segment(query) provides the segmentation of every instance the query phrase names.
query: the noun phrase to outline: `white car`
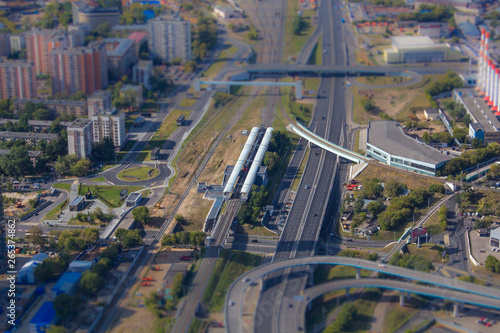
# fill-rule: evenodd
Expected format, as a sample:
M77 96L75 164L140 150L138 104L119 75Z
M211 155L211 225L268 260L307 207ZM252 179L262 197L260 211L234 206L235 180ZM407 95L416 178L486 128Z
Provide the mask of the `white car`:
M231 300L228 301L230 302L228 302L230 306L234 306L235 304L236 303Z
M380 264L377 266L384 268L388 267L384 264Z

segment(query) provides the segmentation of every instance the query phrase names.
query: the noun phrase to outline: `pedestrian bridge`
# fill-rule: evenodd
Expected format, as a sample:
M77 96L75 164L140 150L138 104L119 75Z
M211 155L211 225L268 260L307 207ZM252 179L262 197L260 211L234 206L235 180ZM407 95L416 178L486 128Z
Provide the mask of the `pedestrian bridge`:
M288 130L302 137L312 143L326 150L339 156L347 159L355 163L359 164L364 163L368 160L371 160L371 158L354 152L324 139L313 132L304 126L300 124L294 125L290 123L287 127Z

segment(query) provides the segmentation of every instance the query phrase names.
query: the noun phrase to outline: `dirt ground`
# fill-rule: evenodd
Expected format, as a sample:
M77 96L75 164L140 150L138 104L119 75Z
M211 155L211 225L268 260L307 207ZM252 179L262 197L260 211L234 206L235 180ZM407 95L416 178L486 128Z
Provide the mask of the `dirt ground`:
M172 250L159 252L153 262L152 267L158 266L159 271L154 271L150 267L136 283L129 288L134 291L131 296L126 302L126 307L124 313L111 331L112 333L145 332L151 332L155 321L156 317L147 310L144 303L145 297L150 295L150 293L165 288L164 279L173 263L180 263L180 256L192 256L193 250L188 249L170 249ZM151 276L150 286L141 286L142 277Z
M369 164L356 178L356 180L364 182L372 178L377 178L383 181L387 181L391 179L396 179L400 182L406 184L409 190L420 187L427 187L431 184L442 184L442 183L432 178L422 175L414 173L401 171L395 169L388 166Z
M197 188L193 187L181 206L178 211L178 214L182 215L186 219L186 223L183 226L184 230L194 230L199 231L202 227L206 217L213 203L213 200L203 199L203 193L197 193L196 189Z
M29 206L28 201L32 199L35 199L38 195L38 193L34 192L24 193L10 192L7 192L3 193L4 196L10 198L14 198L22 202L22 207L20 208L14 208L14 204L8 207L4 207L5 211L5 214L10 216L14 216L20 213L26 209Z

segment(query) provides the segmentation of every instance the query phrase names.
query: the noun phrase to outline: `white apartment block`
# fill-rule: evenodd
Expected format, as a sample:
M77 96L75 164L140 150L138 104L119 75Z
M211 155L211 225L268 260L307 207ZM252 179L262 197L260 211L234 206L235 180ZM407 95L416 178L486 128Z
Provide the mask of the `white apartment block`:
M183 62L191 61L191 27L190 22L175 16L170 16L168 17L160 17L148 20L148 46L151 53L155 56L163 59L169 62L176 58L181 58Z
M89 158L91 154L93 146L93 122L88 119L83 119L79 118L74 121L69 125L67 129L68 143L68 151L69 155L77 154L78 159Z
M116 113L116 109L111 112L101 113L92 116L93 128L93 138L94 142L101 142L107 137L111 138L115 147L122 148L126 141L126 132L124 116L123 112Z

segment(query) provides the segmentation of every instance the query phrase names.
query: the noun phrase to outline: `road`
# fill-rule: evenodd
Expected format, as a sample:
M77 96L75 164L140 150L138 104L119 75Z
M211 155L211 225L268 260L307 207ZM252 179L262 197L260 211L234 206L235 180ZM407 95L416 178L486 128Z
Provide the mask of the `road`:
M455 200L451 200L446 203L446 207L448 208L448 222L449 244L447 247L447 252L449 256L449 266L469 273L469 263L466 245L465 233L473 226L473 222L468 219L464 216L460 216L458 213L458 205Z
M334 280L306 289L303 296L303 300L296 300L292 304L296 316L290 317L295 319L295 326L305 328L305 316L307 305L316 298L328 292L337 290L353 288L367 288L369 287L396 290L402 292L406 292L426 296L471 304L496 309L500 309L500 300L489 297L470 294L470 293L415 284L410 283L403 281L367 278L359 279Z
M461 281L450 278L439 276L395 266L387 265L382 266L379 263L360 259L334 256L313 256L315 257L299 258L275 262L265 265L260 266L237 278L234 283L230 286L226 297L225 310L225 320L226 332L243 332L242 327L242 318L243 298L245 291L249 286L270 273L289 268L314 264L342 265L391 275L415 281L431 284L440 288L440 292L444 295L445 289L468 293L471 295L488 297L496 302L500 301L500 290L493 288ZM296 321L289 325L294 329L285 332L293 332L297 330ZM300 295L300 290L296 289L292 291L295 297ZM472 297L462 299L463 302L473 302ZM292 314L291 318L297 314Z

